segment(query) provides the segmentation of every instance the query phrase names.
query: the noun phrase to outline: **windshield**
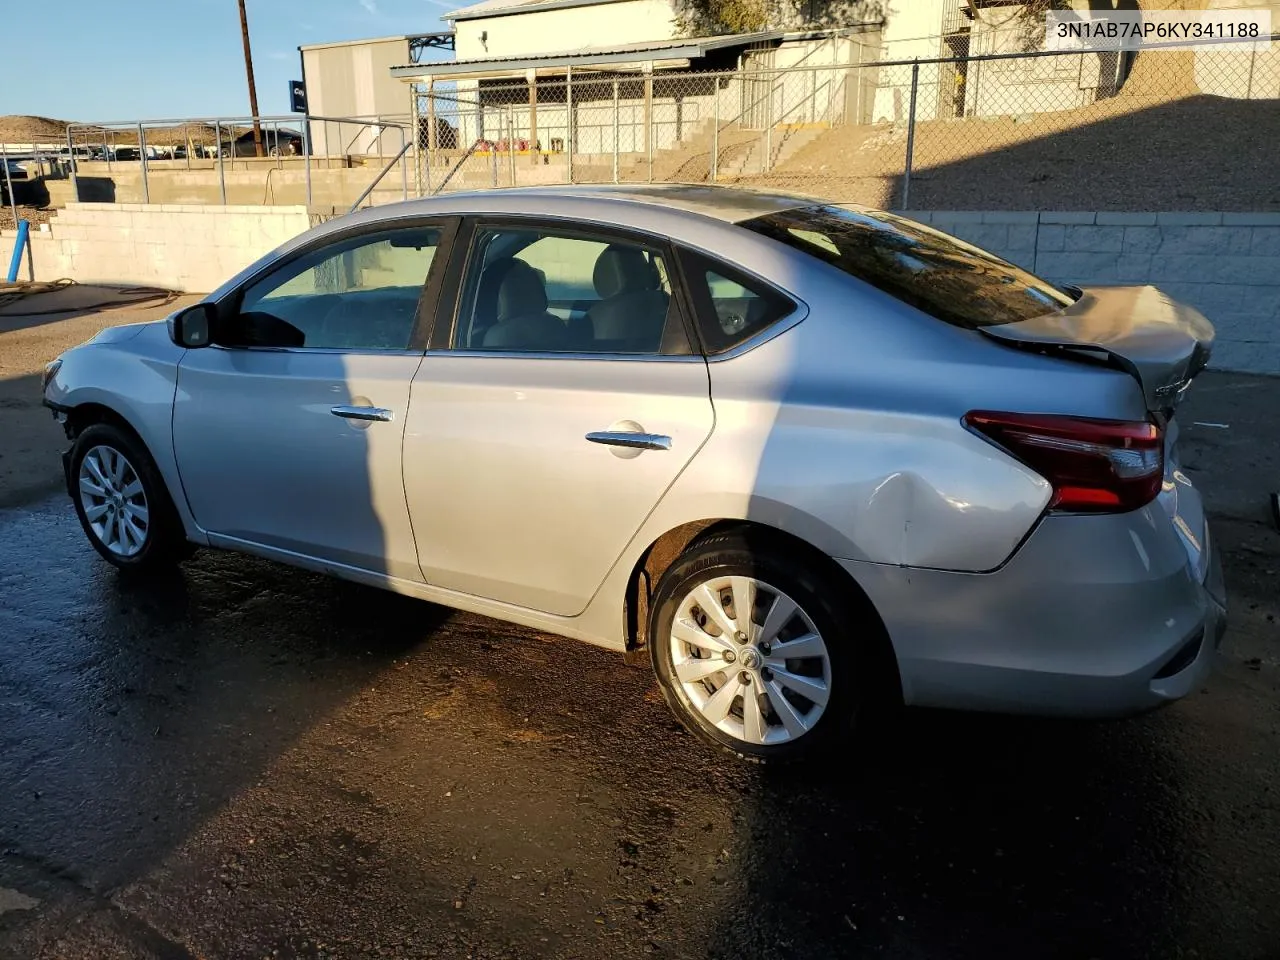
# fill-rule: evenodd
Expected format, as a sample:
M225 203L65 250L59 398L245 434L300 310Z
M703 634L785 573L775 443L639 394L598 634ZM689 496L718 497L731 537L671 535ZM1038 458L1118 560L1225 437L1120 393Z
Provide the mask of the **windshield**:
M823 205L772 213L738 224L811 255L942 321L970 329L1025 320L1059 310L1075 302L1066 292L1022 269L987 252L921 224L885 212L870 213Z

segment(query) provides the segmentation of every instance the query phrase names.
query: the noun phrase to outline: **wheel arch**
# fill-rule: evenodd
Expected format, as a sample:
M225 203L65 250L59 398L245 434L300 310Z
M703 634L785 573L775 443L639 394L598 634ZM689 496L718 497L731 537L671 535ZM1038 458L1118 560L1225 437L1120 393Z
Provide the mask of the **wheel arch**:
M169 500L175 510L188 538L194 543L207 544L207 539L190 514L182 485L172 458L172 451L158 451L147 441L145 433L128 413L96 397L58 408L66 415L63 425L67 438L73 443L83 431L96 424L108 424L121 430L140 446L155 466ZM70 472L70 449L64 455L63 463L68 493L75 497Z
M111 406L95 401L85 401L65 410L66 417L64 428L69 440L75 440L86 428L99 423L107 423L129 432L147 451L154 459L154 455L138 430L126 415Z
M738 534L762 547L783 550L803 557L832 588L846 594L873 625L875 638L871 645L877 672L889 682L888 698L897 703L902 702L902 689L897 657L886 625L867 593L852 575L825 552L793 533L759 521L729 518L712 518L683 523L661 534L642 551L632 568L624 593L623 612L627 662L640 665L649 663L649 655L645 642L645 627L654 590L665 571L688 549L709 538L724 534Z

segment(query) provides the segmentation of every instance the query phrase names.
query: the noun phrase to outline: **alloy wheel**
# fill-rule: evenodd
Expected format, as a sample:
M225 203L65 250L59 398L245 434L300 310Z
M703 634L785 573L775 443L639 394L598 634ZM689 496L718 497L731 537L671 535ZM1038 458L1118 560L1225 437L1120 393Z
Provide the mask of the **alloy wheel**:
M826 642L810 617L791 597L767 583L748 576L725 576L707 580L693 588L677 606L670 634L673 676L684 697L704 720L726 734L749 744L772 745L794 741L814 728L823 715L831 694L832 670Z
M82 459L78 479L79 494L87 524L106 549L119 557L134 557L146 546L150 522L148 502L141 479L125 455L115 448L105 445L99 445L90 449Z

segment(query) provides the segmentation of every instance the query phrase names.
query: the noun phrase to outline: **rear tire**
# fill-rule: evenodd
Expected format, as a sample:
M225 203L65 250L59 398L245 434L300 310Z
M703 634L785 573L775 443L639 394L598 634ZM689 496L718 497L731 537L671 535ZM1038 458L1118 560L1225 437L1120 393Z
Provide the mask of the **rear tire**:
M112 424L98 423L85 428L76 438L69 456L69 487L78 518L92 546L108 562L123 571L147 573L170 569L187 557L193 548L186 538L183 526L156 465L139 440L132 434Z
M874 658L870 654L882 628L873 611L851 598L850 584L841 584L807 554L774 540L741 532L714 535L695 543L663 574L651 605L647 638L654 670L667 703L685 726L705 741L755 762L792 760L850 738L870 699ZM752 605L746 616L737 608Z

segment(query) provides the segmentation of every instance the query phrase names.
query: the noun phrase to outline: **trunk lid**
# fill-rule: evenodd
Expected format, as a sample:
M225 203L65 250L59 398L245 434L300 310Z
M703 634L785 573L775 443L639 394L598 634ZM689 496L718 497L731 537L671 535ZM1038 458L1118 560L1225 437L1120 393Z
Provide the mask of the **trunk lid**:
M982 327L980 332L994 339L1025 348L1081 353L1102 359L1129 372L1141 385L1149 411L1170 414L1180 401L1190 383L1208 362L1215 334L1212 324L1197 310L1172 298L1150 285L1082 288L1066 288L1073 294L1080 293L1075 303L1061 311L1026 320Z

